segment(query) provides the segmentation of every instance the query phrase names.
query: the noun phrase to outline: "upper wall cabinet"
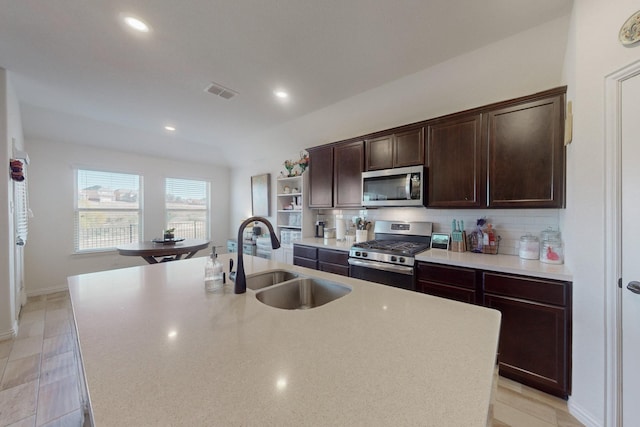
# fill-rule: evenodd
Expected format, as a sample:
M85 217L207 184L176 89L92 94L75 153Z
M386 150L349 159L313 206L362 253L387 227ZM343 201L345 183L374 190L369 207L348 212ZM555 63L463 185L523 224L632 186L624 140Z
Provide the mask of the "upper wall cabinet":
M310 186L309 191L309 208L329 208L333 207L333 146L329 145L308 148L310 160L309 173Z
M339 208L360 207L362 203L362 174L364 166L364 145L363 141L355 141L336 144L334 147L334 165L333 169L334 197L334 207Z
M333 208L360 207L362 194L361 187L361 174L364 169L364 141L353 141L315 147L308 149L310 159L309 176L310 180L309 203L309 208Z
M365 140L366 148L366 170L375 170L418 165L424 164L424 137L423 126L412 129L371 139Z
M487 126L488 162L488 206L499 208L564 208L565 172L564 122L565 92L564 91L535 99L524 100L515 104L491 110L486 114Z
M429 207L481 207L486 205L486 183L484 162L486 158L483 151L482 134L482 114L469 114L452 116L431 122L427 128L428 200Z

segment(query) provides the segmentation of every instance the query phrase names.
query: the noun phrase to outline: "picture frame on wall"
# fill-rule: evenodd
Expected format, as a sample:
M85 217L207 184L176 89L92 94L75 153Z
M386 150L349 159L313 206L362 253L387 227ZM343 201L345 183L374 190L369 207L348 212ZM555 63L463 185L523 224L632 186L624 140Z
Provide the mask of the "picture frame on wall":
M270 216L270 173L257 175L251 177L252 212L252 216L262 216L266 217Z

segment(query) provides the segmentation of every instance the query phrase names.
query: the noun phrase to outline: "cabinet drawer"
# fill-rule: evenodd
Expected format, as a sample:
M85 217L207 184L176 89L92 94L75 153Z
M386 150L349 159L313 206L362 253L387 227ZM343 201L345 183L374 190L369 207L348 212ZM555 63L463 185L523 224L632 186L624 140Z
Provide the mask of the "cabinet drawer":
M484 289L485 293L489 293L499 295L561 306L567 306L568 302L569 283L565 282L540 279L485 272L483 275Z
M322 249L318 249L318 260L321 262L336 264L341 265L348 267L348 258L349 256L347 252L332 250Z
M472 269L453 267L423 263L418 263L418 275L417 277L419 281L428 281L463 287L475 290L476 286L475 283L476 271Z
M293 264L295 265L313 269L317 271L317 260L300 257L294 256L293 259Z
M417 281L417 291L431 295L454 300L473 304L476 303L476 292L470 289L454 286L442 284L423 281Z
M339 265L331 263L320 262L318 262L319 270L331 273L337 274L348 277L349 275L349 267L347 266Z
M318 249L314 247L308 246L299 245L295 244L293 249L293 253L294 257L300 257L312 259L317 261L317 255Z

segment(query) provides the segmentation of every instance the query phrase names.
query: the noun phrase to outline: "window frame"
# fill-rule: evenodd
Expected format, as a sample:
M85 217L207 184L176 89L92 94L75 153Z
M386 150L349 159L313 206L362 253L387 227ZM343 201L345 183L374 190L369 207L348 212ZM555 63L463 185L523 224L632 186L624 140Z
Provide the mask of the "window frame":
M130 242L117 243L113 246L105 247L96 247L84 249L80 249L80 212L102 211L106 210L116 212L137 212L138 220L138 241L133 243L144 242L144 177L142 173L112 169L104 169L87 166L74 166L73 170L74 176L74 202L73 225L73 240L72 245L73 247L72 254L87 254L109 252L115 251L118 245L129 243ZM138 209L125 209L111 208L107 209L93 208L79 208L79 189L80 191L79 175L80 171L103 173L126 175L131 175L138 178Z
M167 185L170 180L191 181L204 183L206 187L205 189L206 201L204 209L194 209L194 211L205 211L205 218L204 223L205 229L204 236L197 236L194 232L194 237L186 237L189 238L193 238L210 240L212 231L211 222L211 190L212 182L208 179L178 176L165 176L163 181L164 203L164 229L169 228L169 214L173 211L187 211L184 209L170 209L168 206L168 198ZM176 231L176 238L181 238L180 234Z

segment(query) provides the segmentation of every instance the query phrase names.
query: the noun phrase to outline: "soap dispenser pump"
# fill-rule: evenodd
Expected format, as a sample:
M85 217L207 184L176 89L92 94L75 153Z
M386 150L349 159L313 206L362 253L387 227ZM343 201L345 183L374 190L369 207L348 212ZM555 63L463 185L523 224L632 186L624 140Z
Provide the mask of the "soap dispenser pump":
M205 288L207 292L214 292L222 289L224 284L223 271L223 267L222 263L218 260L217 254L214 247L212 247L212 252L209 258L207 259L205 267Z

